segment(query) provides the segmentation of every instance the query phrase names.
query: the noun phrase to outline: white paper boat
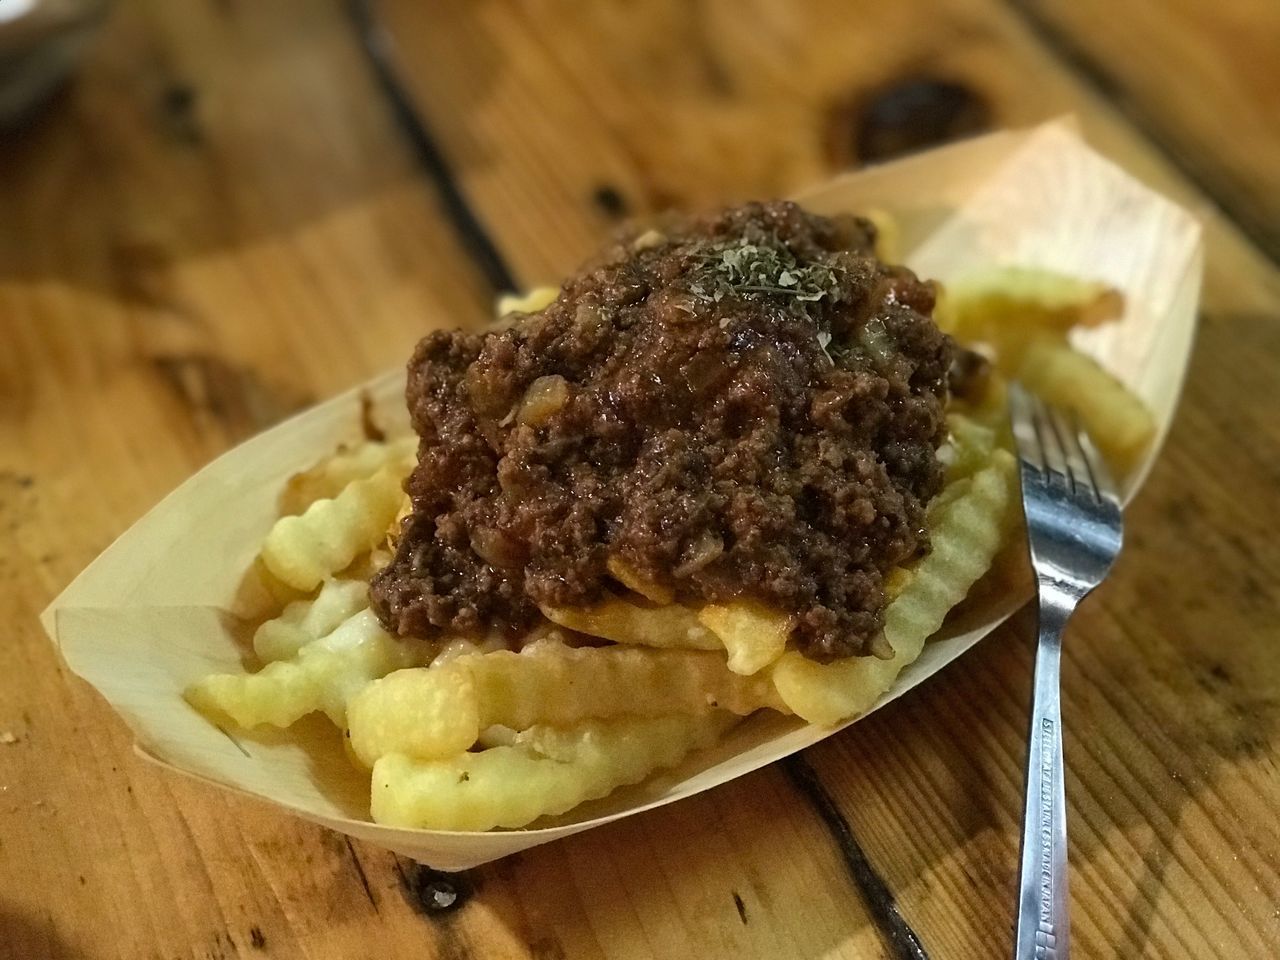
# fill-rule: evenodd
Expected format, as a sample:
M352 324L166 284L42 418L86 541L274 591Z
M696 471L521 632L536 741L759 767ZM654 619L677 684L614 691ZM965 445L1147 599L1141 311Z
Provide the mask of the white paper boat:
M240 671L252 597L241 581L274 517L276 497L285 479L343 442L358 439L356 390L311 409L230 451L187 481L124 534L82 573L42 615L70 668L97 688L133 730L142 755L187 774L267 800L317 823L445 870L464 869L709 789L832 735L834 729L806 726L791 718L758 715L734 730L722 744L665 776L580 808L548 825L514 831L471 833L397 829L368 820L368 779L349 766L333 728L323 718L271 735L224 734L187 705L180 694L188 684L210 672ZM1159 442L1170 425L1192 343L1203 260L1200 226L1188 212L1151 191L1087 147L1066 122L1025 131L1002 132L831 181L799 198L818 213L884 208L901 217L906 262L922 276L945 280L977 267L998 264L1036 265L1107 282L1125 292L1126 312L1120 323L1079 333L1077 345L1094 355L1147 403L1159 424ZM1024 590L990 591L957 622L950 622L879 703L899 697L969 648L1029 599ZM399 371L366 384L382 422L408 430ZM1158 441L1128 486L1131 497L1157 455Z

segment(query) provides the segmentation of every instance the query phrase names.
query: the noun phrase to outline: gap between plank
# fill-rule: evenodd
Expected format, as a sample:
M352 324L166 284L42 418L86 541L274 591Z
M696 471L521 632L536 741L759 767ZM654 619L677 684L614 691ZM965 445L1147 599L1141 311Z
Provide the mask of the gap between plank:
M347 8L378 85L391 109L394 120L408 141L420 165L436 187L448 217L468 254L494 293L517 292L520 286L489 232L466 199L447 160L401 79L395 64L392 39L377 16L375 0L348 0Z
M375 914L380 912L377 902L373 894L366 874L350 837L344 837L345 844L355 871L365 894Z
M862 894L871 915L887 942L893 956L899 960L929 960L929 956L918 935L902 915L892 892L874 868L858 842L849 824L816 772L802 754L795 754L782 761L782 765L793 785L806 797L829 831L839 848L850 875Z

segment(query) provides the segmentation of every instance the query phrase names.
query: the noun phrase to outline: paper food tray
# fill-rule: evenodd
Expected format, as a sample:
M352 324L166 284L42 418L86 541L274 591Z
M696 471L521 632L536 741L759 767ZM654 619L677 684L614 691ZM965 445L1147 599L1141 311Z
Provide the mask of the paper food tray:
M273 734L223 733L183 701L184 687L210 672L241 671L251 600L241 582L275 516L276 499L285 479L345 442L359 439L356 390L304 412L226 453L174 491L97 558L44 612L42 620L72 670L97 688L130 727L144 756L182 772L268 801L310 820L445 870L463 869L703 791L769 763L837 732L774 715L757 715L678 769L531 829L474 833L401 829L375 824L368 818L368 777L351 768L332 727L321 719ZM995 265L1039 266L1112 284L1125 294L1125 314L1119 322L1077 333L1075 340L1146 402L1158 422L1158 439L1125 490L1130 498L1145 477L1170 425L1191 348L1204 255L1199 226L1187 211L1149 190L1084 144L1069 123L1059 122L1026 131L1002 132L833 180L798 197L809 209L822 213L884 208L900 218L905 261L923 277L947 280L974 268ZM941 631L877 705L902 695L967 650L1030 598L1025 589L993 593ZM395 429L408 430L399 370L366 383L380 421Z

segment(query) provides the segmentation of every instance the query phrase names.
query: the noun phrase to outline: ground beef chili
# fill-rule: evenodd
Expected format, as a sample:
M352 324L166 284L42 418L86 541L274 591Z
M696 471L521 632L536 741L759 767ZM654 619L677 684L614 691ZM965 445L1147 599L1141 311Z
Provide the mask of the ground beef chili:
M586 606L620 589L605 569L611 553L690 604L748 596L795 615L794 644L820 661L871 653L882 622L885 573L927 550L923 508L943 483L937 448L942 441L951 344L931 320L934 290L907 270L878 263L872 252L874 229L862 219L814 217L789 202L748 205L624 238L566 282L556 302L505 329L489 333L437 332L423 338L410 362L407 400L420 441L418 466L406 484L414 509L404 521L394 559L372 579L372 605L390 631L409 637L524 629L539 619L538 605Z

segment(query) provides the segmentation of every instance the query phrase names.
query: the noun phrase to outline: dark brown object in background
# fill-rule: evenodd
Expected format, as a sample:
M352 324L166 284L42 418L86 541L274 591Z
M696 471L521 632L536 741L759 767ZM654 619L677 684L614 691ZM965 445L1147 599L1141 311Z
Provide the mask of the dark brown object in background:
M858 93L851 99L834 107L828 122L831 160L836 167L883 162L915 151L965 138L991 129L991 108L983 96L964 83L927 76L891 81L880 88Z
M109 6L109 0L7 0L0 8L0 136L6 126L19 124L28 117L67 80L96 31Z

